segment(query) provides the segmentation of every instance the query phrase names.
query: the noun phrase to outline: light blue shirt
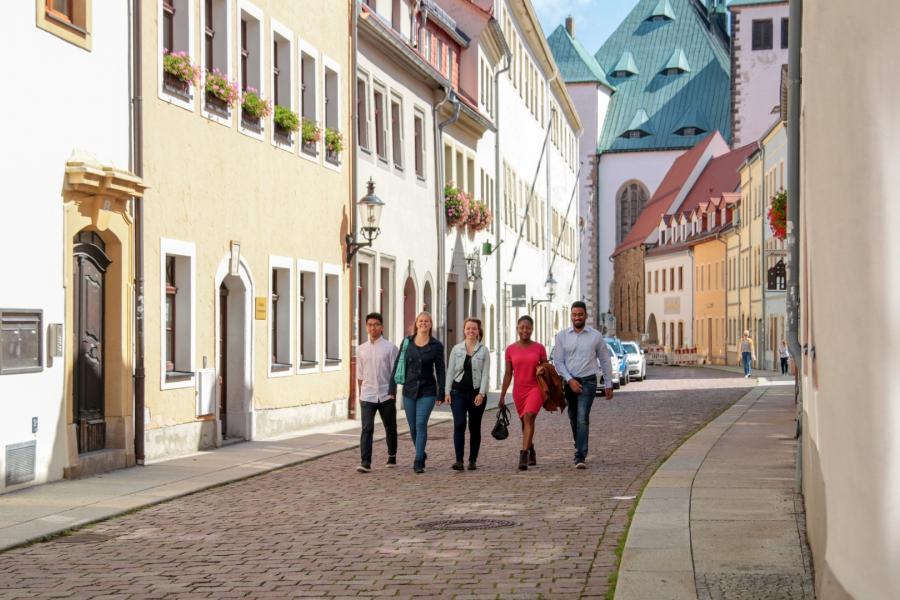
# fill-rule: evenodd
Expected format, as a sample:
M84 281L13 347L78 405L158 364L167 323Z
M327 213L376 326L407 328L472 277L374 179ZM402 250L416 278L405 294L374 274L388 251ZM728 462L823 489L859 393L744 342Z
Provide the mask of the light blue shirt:
M598 374L602 368L604 379L605 388L612 388L612 367L607 344L602 334L594 328L586 326L578 333L573 326L563 330L557 334L551 357L555 367L566 382L574 377L582 378Z

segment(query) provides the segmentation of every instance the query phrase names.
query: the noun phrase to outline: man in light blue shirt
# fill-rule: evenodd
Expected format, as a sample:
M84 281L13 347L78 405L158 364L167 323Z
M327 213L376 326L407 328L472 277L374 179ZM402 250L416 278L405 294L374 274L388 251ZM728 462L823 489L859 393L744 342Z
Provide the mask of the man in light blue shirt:
M611 362L606 341L601 333L595 329L586 326L587 311L585 302L577 301L571 305L571 317L572 327L564 329L557 334L551 358L555 367L564 381L564 387L575 447L574 463L577 469L585 469L588 450L589 417L597 386L597 374L602 369L604 380L606 398L611 399L613 395Z

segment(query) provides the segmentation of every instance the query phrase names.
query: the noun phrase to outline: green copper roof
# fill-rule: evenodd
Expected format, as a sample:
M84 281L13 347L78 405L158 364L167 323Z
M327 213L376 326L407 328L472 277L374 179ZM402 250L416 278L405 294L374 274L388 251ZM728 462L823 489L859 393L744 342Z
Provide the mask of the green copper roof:
M683 72L690 72L691 70L689 63L684 53L680 48L675 50L663 68L663 70L672 69L677 69Z
M670 20L674 20L676 17L675 13L671 6L669 0L660 0L649 17L663 17Z
M759 5L768 4L787 4L789 0L731 0L728 6L730 7L745 6Z
M562 78L565 83L597 82L610 88L615 89L610 83L605 73L596 60L584 47L578 40L573 38L564 27L560 24L548 38L548 43Z
M633 131L637 130L646 132L647 133L652 133L646 124L649 120L647 113L644 109L638 109L625 131Z
M595 55L597 62L610 75L609 80L617 89L611 100L598 146L598 153L689 148L696 144L698 137L675 135L680 126L693 126L705 129L707 134L717 129L728 142L731 138L731 100L730 59L726 34L707 18L707 3L700 0L667 0L675 16L674 20L647 21L648 17L660 2L656 0L639 0L634 8ZM647 113L647 121L641 129L652 134L640 138L620 137L627 130L640 109ZM611 75L629 61L641 72L630 77L618 78ZM661 73L674 58L674 66L687 67L688 72L675 76L667 76ZM682 123L693 109L707 122L686 124Z
M614 73L619 72L624 72L636 75L640 73L637 67L633 54L629 51L624 51L621 56L611 71Z
M673 133L678 131L686 127L695 127L702 131L698 135L709 132L710 130L709 120L708 119L700 108L695 106L686 111L677 122L675 127Z

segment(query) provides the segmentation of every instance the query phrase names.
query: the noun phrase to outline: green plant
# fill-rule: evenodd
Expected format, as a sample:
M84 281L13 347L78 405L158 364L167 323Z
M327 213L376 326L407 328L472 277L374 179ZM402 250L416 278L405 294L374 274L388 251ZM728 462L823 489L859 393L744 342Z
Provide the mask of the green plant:
M452 183L444 187L444 192L446 223L448 227L455 227L460 226L464 227L468 218L470 206L470 201L467 195L456 187Z
M343 147L343 139L342 134L340 131L326 127L325 132L325 142L327 150L334 153L340 153Z
M201 71L199 66L192 64L190 58L186 52L170 52L165 49L163 57L163 68L166 73L190 85L198 85L201 77Z
M301 126L301 137L303 142L308 143L315 143L321 140L322 134L321 129L313 120L303 118Z
M205 90L210 94L223 101L229 106L234 106L240 96L239 89L237 83L228 79L226 75L222 73L216 68L211 72L207 73Z
M276 105L273 119L276 126L282 129L290 132L294 132L298 130L300 126L300 120L298 114L290 109L280 105Z
M244 113L247 117L255 119L266 117L272 112L272 105L271 101L263 99L259 94L255 88L248 87L245 91L242 97L241 105Z
M787 193L783 190L776 193L773 197L768 212L769 224L775 238L783 241L786 237L786 220L787 198Z

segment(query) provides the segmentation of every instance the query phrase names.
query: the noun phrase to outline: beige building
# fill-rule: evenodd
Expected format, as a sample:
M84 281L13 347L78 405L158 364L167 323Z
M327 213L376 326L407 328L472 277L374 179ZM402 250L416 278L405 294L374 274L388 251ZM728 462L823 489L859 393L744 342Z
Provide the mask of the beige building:
M738 285L737 305L730 308L729 318L738 326L732 335L732 356L733 364L740 364L739 351L736 346L744 330L748 330L755 343L763 336L763 300L762 243L765 206L763 191L763 163L761 153L757 150L749 156L740 168L740 202L738 210L739 217L736 232L739 251L736 257L737 264L732 267L737 273ZM753 364L753 368L758 368L760 355L757 351L757 360Z
M350 2L312 0L301 3L266 0L155 0L143 3L143 176L152 189L145 196L143 244L145 379L144 441L148 460L216 446L228 441L269 437L348 415L349 372L348 287L344 242L350 224L350 152L334 144L336 132L349 139ZM225 80L217 98L206 89L217 86L206 73L217 70ZM188 62L199 69L199 82L185 82ZM253 110L267 102L275 109L268 115ZM242 91L238 99L227 97L231 85ZM302 116L304 127L292 132Z
M892 77L889 65L900 52L900 4L892 0L873 0L862 7L851 2L804 2L802 29L802 99L787 120L788 136L799 136L799 180L787 176L788 198L799 197L800 221L797 234L799 243L799 342L802 354L802 477L809 538L816 577L816 597L825 600L851 598L882 600L900 598L900 421L900 369L900 321L896 315L900 300L900 238L896 231L900 208L900 189L896 180L900 154L900 122L897 118L896 99L900 94L900 79ZM788 153L787 170L798 164ZM791 44L801 40L792 30Z

